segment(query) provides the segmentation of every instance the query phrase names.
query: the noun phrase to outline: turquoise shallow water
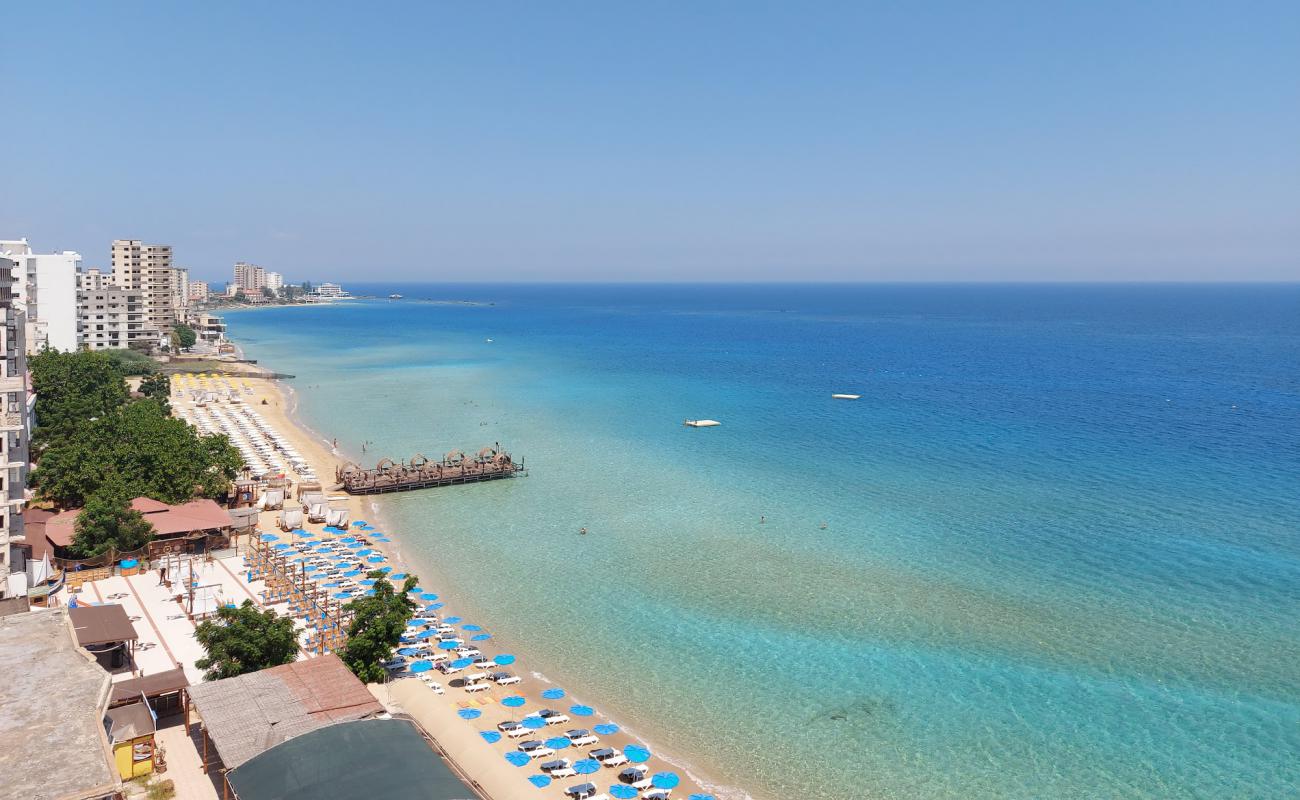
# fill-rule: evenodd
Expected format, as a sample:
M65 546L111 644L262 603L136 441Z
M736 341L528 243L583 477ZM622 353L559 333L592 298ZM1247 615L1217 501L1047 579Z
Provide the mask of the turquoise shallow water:
M353 456L406 456L502 442L531 466L528 479L383 498L383 513L406 547L436 569L438 586L538 669L714 780L766 797L850 798L1204 797L1273 798L1296 794L1300 769L1300 287L821 287L371 286L409 299L229 313L231 335L268 367L295 374L305 420ZM719 429L684 429L684 417L720 418ZM834 391L861 392L859 402L831 401ZM423 302L420 298L477 300L475 305Z

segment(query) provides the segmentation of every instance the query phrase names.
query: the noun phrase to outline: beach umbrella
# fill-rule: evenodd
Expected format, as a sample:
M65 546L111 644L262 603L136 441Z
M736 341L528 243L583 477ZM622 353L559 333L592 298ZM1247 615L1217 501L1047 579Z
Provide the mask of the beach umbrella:
M407 577L406 573L399 573L395 574L389 574L390 579L399 581L403 580Z
M482 713L479 709L469 708L461 709L457 712L459 717L466 720L471 720L476 719L482 715Z
M486 731L481 731L480 735L487 743L495 743L501 740L502 736L499 732L490 730Z
M528 777L528 781L538 788L543 788L550 785L552 780L548 775L542 774L535 774Z
M404 648L399 648L396 652L400 655L409 657L418 655L422 652L419 648L408 647Z
M356 542L355 537L347 536L337 540L344 543L352 543Z
M390 538L382 536L375 536L374 539L375 541L383 543L389 543L392 541Z
M530 756L518 750L514 750L506 753L505 758L508 762L517 767L523 767L531 762Z
M372 579L365 579L357 582L362 586L371 587L375 585L376 581Z
M674 772L667 771L656 773L652 778L652 785L657 788L666 789L671 789L676 787L680 782L680 777Z
M361 570L357 569L354 569L343 573L343 577L354 577L358 576L362 574Z
M712 794L696 793L689 796L688 800L717 800Z
M507 654L502 654L494 657L493 662L501 666L506 666L514 663L516 659L515 656Z
M604 723L593 726L592 731L598 735L612 735L618 732L620 729L618 725L611 723Z
M352 527L357 528L364 528L368 526L368 523L365 521L359 520L352 523Z
M447 624L455 624L461 622L462 617L456 616L450 616L443 620ZM436 599L436 595L435 597L430 599Z
M437 632L433 630L426 630L418 633L415 636L416 639L427 639L437 635Z
M328 588L335 588L341 586L341 582L337 581L328 582L323 584L323 587Z
M334 595L334 599L348 599L352 596L346 592L339 592Z
M591 716L594 712L590 706L579 704L570 707L570 713L576 716Z
M631 744L624 748L624 755L633 763L643 763L649 760L651 754L649 749L642 745L636 744Z
M488 633L481 633L471 637L470 641L484 641L492 638L492 635Z
M260 540L264 542L273 541L279 540L277 535L267 533L260 536Z
M273 545L273 549L281 551L289 549L292 546L287 543L278 543Z
M414 590L422 600L429 602L438 600L439 596L435 593L430 592L418 587Z
M422 660L411 663L408 668L408 671L416 674L426 672L432 669L432 663L426 660Z
M389 566L385 566L379 569L379 571L384 573L386 574L391 572L393 567Z
M459 645L454 641L441 641L437 644L439 648L445 650L455 650Z
M601 764L597 761L593 759L583 759L573 763L572 768L579 774L593 774L597 772L601 769Z
M372 555L366 559L368 563L376 564L384 562L386 560L384 556L380 555Z
M473 632L482 631L482 627L478 625L474 624L464 624L461 629Z
M429 620L421 618L413 618L407 622L407 627L420 627L424 625L428 624Z
M609 789L609 795L620 800L629 800L638 797L638 790L626 784L612 784Z
M543 698L553 700L562 699L566 694L565 690L557 687L544 690L541 695Z
M525 698L516 695L504 698L500 701L502 705L509 707L519 707L525 704L526 702Z
M458 669L466 668L473 664L473 659L469 658L454 659L450 664L451 667Z
M364 592L365 596L373 596L375 595L375 591L372 587L372 589L368 589Z
M549 748L557 750L569 747L571 744L570 740L566 737L555 737L545 740L545 745Z
M537 730L546 727L547 723L544 719L538 716L529 716L520 721L521 726L531 730Z
M425 611L430 613L439 610L446 604L441 602L437 602L435 603L431 603L425 606Z
M296 536L311 538L315 538L315 534L309 531L299 529L295 531Z
M377 551L370 548L366 548L358 551L357 554L359 556L367 556Z

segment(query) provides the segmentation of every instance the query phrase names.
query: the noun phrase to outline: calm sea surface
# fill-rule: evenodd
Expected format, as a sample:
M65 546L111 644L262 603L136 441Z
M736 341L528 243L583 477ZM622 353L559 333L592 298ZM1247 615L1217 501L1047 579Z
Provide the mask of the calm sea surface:
M530 478L394 496L380 501L395 534L438 573L425 579L553 680L716 782L773 798L1282 798L1300 792L1300 286L371 286L349 288L407 299L228 313L231 335L266 366L296 375L304 420L358 460L501 445L526 458ZM712 430L682 427L684 417L722 420ZM832 392L861 393L858 402L831 400Z

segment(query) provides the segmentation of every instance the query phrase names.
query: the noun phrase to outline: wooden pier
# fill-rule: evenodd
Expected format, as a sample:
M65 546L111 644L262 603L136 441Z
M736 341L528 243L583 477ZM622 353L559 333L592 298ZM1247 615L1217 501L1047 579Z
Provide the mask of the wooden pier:
M356 495L396 492L526 476L527 472L522 462L516 463L509 454L487 446L472 457L458 450L448 453L438 462L418 454L409 461L395 462L389 459L381 460L374 469L364 469L356 464L350 464L336 469L336 479L345 492Z

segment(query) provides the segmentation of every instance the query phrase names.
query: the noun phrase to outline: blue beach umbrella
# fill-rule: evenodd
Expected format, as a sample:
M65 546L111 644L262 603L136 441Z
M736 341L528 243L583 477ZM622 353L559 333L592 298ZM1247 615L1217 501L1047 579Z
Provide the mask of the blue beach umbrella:
M570 740L566 737L555 737L545 740L545 745L549 748L557 750L569 747L571 744Z
M552 780L548 775L542 774L535 774L528 777L528 781L538 788L543 788L550 785Z
M419 594L420 599L427 602L430 602L438 600L438 595L430 592L426 592L421 590Z
M441 641L437 644L439 648L445 650L454 650L459 646L456 642L452 641Z
M407 669L412 673L421 673L429 671L432 669L432 663L426 660L412 662Z
M514 750L506 753L505 758L508 762L517 767L523 767L531 762L530 756L518 750Z
M340 542L347 543L351 543L356 542L356 538L351 536L347 536L339 539Z
M457 669L467 668L473 664L473 659L469 658L460 658L462 659L457 659L451 662L450 666Z
M399 573L395 574L389 574L390 579L399 581L403 580L407 577L407 573Z
M273 545L273 549L281 551L285 550L290 549L290 545L286 543L278 543Z
M379 569L379 571L384 573L387 574L391 572L393 567L389 566L385 566Z
M488 633L481 633L471 637L471 641L484 641L492 638L492 635Z
M273 541L279 540L277 535L267 533L260 536L260 540L264 542Z
M364 528L368 526L368 522L361 520L352 522L352 527L357 528Z
M572 768L579 774L593 774L597 772L601 769L600 763L593 759L583 759L573 763Z
M372 579L365 579L358 581L358 584L362 586L371 587L375 585L376 581Z
M516 661L516 657L508 654L502 654L494 657L493 662L501 666L506 666L512 664Z
M594 712L590 706L578 704L571 706L570 711L573 715L582 717L591 716Z
M459 717L466 720L471 720L476 719L482 715L482 712L478 709L469 708L465 709L461 709L457 712Z
M433 630L426 630L418 633L415 636L416 639L427 639L437 635L437 632Z
M461 629L473 632L482 631L482 627L476 624L464 624Z
M366 548L358 551L357 554L359 556L367 556L377 551L370 548Z
M443 621L447 624L455 624L461 622L462 617L456 616L450 616Z
M397 651L399 655L410 657L419 655L422 651L420 649L411 647L406 647L404 648L399 648Z
M328 582L323 584L323 587L328 588L335 588L341 586L341 582L337 581Z
M531 730L537 730L546 727L547 723L544 719L538 716L529 716L520 721L521 726Z
M429 620L417 617L408 621L407 627L419 627L428 624Z
M642 745L636 744L632 744L625 747L623 751L625 756L633 763L643 763L649 760L651 754L649 749Z
M562 699L566 694L565 690L558 688L551 688L543 691L541 696L546 699L553 700Z
M712 794L696 793L689 796L688 800L717 800Z
M620 729L618 725L611 723L604 723L593 726L592 730L598 735L612 735L618 732Z
M346 592L339 592L334 595L334 599L348 599L352 596Z
M512 707L518 707L523 706L526 702L525 698L516 695L504 698L500 701L503 706Z
M387 559L381 555L372 555L366 559L368 563L376 564L384 562Z
M680 777L674 772L667 771L656 773L652 778L652 785L657 788L666 789L671 789L676 787L680 782Z
M495 743L501 740L502 736L499 732L490 730L486 731L481 731L480 735L487 743Z
M358 576L362 574L361 570L357 569L352 569L352 570L342 573L344 577L354 577Z
M609 795L620 800L629 800L638 797L638 790L626 784L612 784L609 789Z
M429 613L435 612L443 607L446 603L439 602L427 604L424 610Z
M374 596L375 594L375 590L373 589L368 589L364 592L365 596Z
M389 543L392 541L390 538L382 536L375 536L374 539L375 541L383 543Z

